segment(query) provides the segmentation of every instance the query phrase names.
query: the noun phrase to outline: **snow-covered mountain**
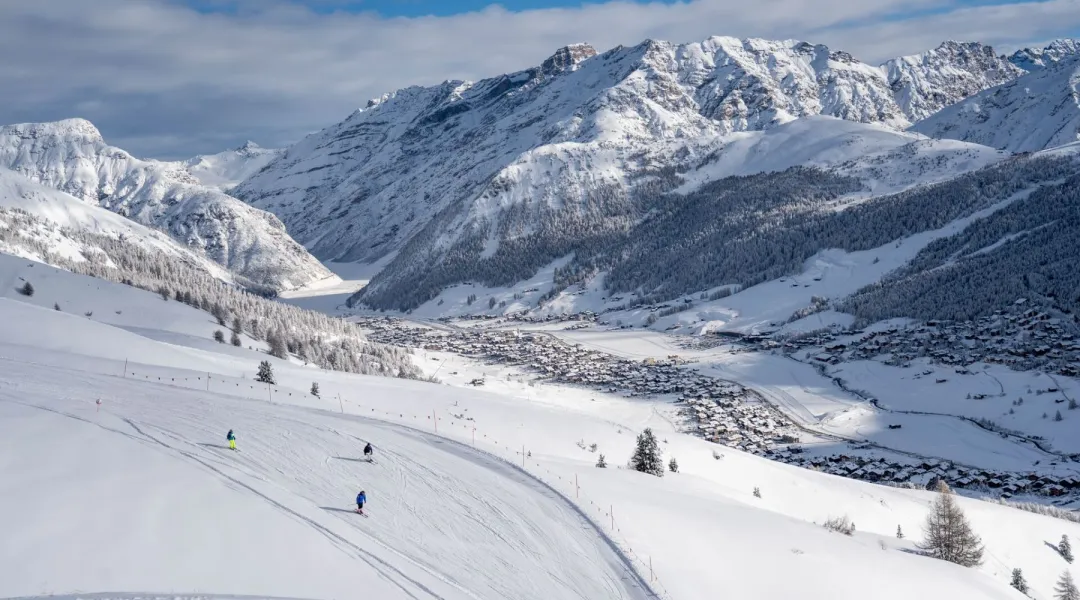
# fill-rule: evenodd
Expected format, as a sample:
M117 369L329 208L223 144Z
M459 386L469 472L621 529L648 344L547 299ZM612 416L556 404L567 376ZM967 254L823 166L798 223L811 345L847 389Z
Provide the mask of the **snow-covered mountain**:
M900 59L890 68L867 65L842 52L802 42L714 37L699 43L679 45L653 41L600 54L585 44L562 48L538 67L477 82L449 81L431 88L410 87L374 100L346 120L295 144L280 158L235 188L235 195L282 218L294 236L321 258L370 263L389 255L397 256L365 293L376 293L390 278L426 297L432 289L470 278L499 279L484 275L476 259L493 257L504 247L520 252L525 239L540 232L559 232L566 237L542 250L530 248L521 272L569 253L578 242L625 228L634 218L640 199L682 184L680 173L701 172L700 165L723 158L723 149L748 132L767 131L805 117L835 117L865 128L864 141L834 149L801 141L822 163L883 153L916 140L893 133L907 127L910 119L898 99L914 111L925 111L992 84L1015 67L1000 61L984 46L947 44L923 57ZM847 127L827 120L809 124L826 138L836 138L829 129ZM750 173L773 168L748 157L736 170ZM900 163L919 152L893 154L900 173L920 171ZM434 273L432 266L471 265L454 275ZM961 86L949 76L929 76L934 68L966 76ZM953 146L953 152L990 156L982 150ZM787 153L782 145L769 152L775 157Z
M1080 56L1080 39L1059 39L1053 41L1043 48L1027 48L1016 51L1009 57L1009 61L1021 69L1028 72L1040 70L1050 65L1075 56Z
M72 261L98 260L109 266L113 260L108 252L79 233L96 234L137 246L153 253L162 253L202 270L219 279L230 280L229 272L200 253L191 251L167 235L100 207L89 204L66 193L32 181L20 174L0 167L0 251L48 263L53 256Z
M81 118L52 123L0 126L0 165L43 185L57 189L94 206L100 206L144 225L165 231L184 246L205 255L245 281L278 290L295 288L334 276L289 236L280 220L273 215L253 208L215 188L203 186L189 173L175 164L139 160L122 150L108 145L94 126Z
M283 150L262 148L254 142L248 141L242 146L211 155L200 155L182 162L182 167L203 185L215 187L227 191L265 167L268 164L283 154Z
M960 43L953 41L946 41L937 48L924 53L896 58L886 62L882 68L887 72L888 82L904 114L913 122L923 119L950 105L981 91L1009 81L1024 73L1022 69L1009 62L1005 57L997 55L991 47L978 43Z
M1045 68L1034 71L1008 83L985 91L945 109L913 126L912 130L932 137L962 140L1017 152L1036 151L1076 142L1080 137L1080 54L1072 58L1048 64Z

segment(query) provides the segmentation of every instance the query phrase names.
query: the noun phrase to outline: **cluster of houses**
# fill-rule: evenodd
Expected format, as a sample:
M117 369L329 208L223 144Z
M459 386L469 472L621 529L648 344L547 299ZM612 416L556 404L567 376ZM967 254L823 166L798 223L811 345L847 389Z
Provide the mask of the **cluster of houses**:
M763 455L775 460L845 477L883 484L916 484L932 489L937 480L944 479L951 487L991 493L1006 498L1021 495L1040 495L1057 498L1080 493L1080 475L1061 476L1049 473L1029 472L1025 473L960 467L946 461L928 460L920 462L906 463L871 455L853 454L814 455L803 451L799 446L768 449Z
M412 327L392 319L364 319L359 322L362 327L372 332L369 336L375 342L457 354L493 363L525 367L555 382L584 386L606 393L619 393L629 396L669 397L679 401L682 412L689 418L691 431L714 442L760 454L780 441L791 439L794 431L783 415L738 384L704 375L681 366L686 361L675 355L640 361L618 358L599 351L568 344L545 333L481 329L454 329L449 331Z
M584 386L606 393L619 393L629 396L669 397L675 400L690 432L713 442L786 463L856 479L885 484L930 484L943 477L952 487L983 490L1005 497L1027 494L1040 494L1053 497L1080 494L1080 477L1060 477L1053 474L972 470L937 461L906 463L862 453L815 455L803 451L798 444L797 431L788 418L739 384L698 373L683 366L686 361L675 355L641 361L623 359L592 349L566 343L551 335L538 332L476 328L462 329L441 329L413 326L395 318L368 318L358 320L374 342L457 354L490 363L524 367L555 382ZM888 330L867 335L866 340L878 339L878 345L901 336L878 338ZM830 343L829 334L812 337L819 343ZM932 329L919 331L927 335Z
M917 358L928 358L935 362L948 365L965 366L978 362L1002 364L1017 370L1037 369L1066 376L1076 376L1080 371L1080 342L1075 333L1077 327L1072 323L1035 309L1022 310L1022 304L1010 309L974 321L936 321L864 331L838 333L820 332L799 338L781 341L764 338L753 338L750 342L761 348L782 348L786 353L809 347L821 349L810 357L814 360L834 364L842 361L869 359L887 355L890 364L903 365Z

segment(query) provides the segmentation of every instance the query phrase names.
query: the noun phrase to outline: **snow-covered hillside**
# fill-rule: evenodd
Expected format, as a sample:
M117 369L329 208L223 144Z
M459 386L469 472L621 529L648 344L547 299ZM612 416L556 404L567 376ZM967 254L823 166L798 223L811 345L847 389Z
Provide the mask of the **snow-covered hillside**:
M155 253L159 252L194 266L221 280L228 281L231 275L219 265L207 259L200 253L192 252L165 234L141 225L105 209L89 204L61 191L36 183L17 173L0 166L0 236L3 240L0 244L3 252L49 263L49 253L76 262L99 258L109 265L111 261L106 251L78 236L77 232L102 235L134 245Z
M677 191L685 193L705 183L731 176L785 170L799 165L817 167L856 177L865 183L869 194L880 194L902 190L917 184L925 184L952 178L959 174L986 166L1004 158L1008 154L983 146L949 140L934 140L878 125L858 123L830 117L809 116L763 131L739 133L725 137L720 146L698 164L696 168L683 174L684 182Z
M678 433L670 404L551 389L528 399L443 385L332 373L271 358L279 383L270 387L250 381L262 353L174 334L213 327L204 313L122 286L59 272L30 299L3 290L0 302L0 448L0 530L0 596L37 596L108 592L210 597L245 595L306 598L375 595L386 598L666 598L682 600L713 598L717 591L764 600L946 599L1003 600L1022 597L1007 586L1012 568L1022 568L1036 598L1047 598L1066 563L1045 546L1066 534L1080 537L1080 525L974 500L957 499L988 548L983 566L969 570L913 552L932 493L876 486L764 460ZM632 452L635 434L647 426L657 431L665 460L677 457L680 469L660 479L618 467ZM47 267L0 259L0 279L13 281ZM853 537L829 532L819 523L845 514L857 524ZM368 492L367 519L348 512L358 489ZM356 460L366 440L376 446L375 463ZM224 449L224 433L234 429L240 451ZM593 442L612 466L597 470ZM53 299L73 309L59 311L40 305ZM147 310L112 311L112 307L141 303ZM313 380L320 384L322 400L307 393Z
M450 284L479 279L495 286L519 281L579 246L622 233L640 218L650 200L683 183L684 173L697 186L719 173L753 173L802 164L825 164L865 157L870 169L853 168L873 193L895 190L981 166L996 157L985 149L915 142L917 138L890 134L906 127L912 119L1005 79L1019 70L980 44L947 44L923 56L899 59L882 68L861 63L849 54L802 42L714 37L699 43L676 45L655 41L599 54L586 44L563 48L538 67L473 83L454 81L430 88L410 87L373 101L341 123L296 143L279 159L235 188L238 196L281 217L295 237L322 259L371 263L394 253L385 270L372 279L362 301L378 308L412 308ZM514 275L499 274L485 259L518 265ZM539 243L549 233L561 239Z
M914 125L911 130L937 138L951 138L1018 152L1032 152L1076 142L1080 137L1080 55L1049 64L1049 65L1003 85L987 90L942 111Z
M117 148L107 145L95 127L85 120L73 119L53 123L0 126L0 166L14 171L40 184L57 189L94 206L100 206L146 226L162 230L193 251L201 253L244 280L275 289L291 289L334 276L289 236L281 222L271 214L254 209L216 189L203 186L193 177L175 164L140 160Z
M271 162L283 154L284 150L262 148L256 143L249 141L242 146L211 155L200 155L180 163L184 169L203 185L215 187L227 191L267 166Z

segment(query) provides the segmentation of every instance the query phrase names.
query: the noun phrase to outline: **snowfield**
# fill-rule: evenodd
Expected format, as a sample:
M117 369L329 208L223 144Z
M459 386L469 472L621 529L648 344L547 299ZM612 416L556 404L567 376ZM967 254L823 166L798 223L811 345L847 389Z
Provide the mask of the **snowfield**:
M678 433L672 408L663 402L547 391L549 398L323 371L264 353L209 341L214 319L204 313L141 291L6 258L0 261L0 365L0 531L0 596L132 597L137 594L319 598L370 596L385 598L715 598L716 590L741 598L830 600L931 598L1020 599L1007 584L1011 569L1021 566L1037 597L1046 598L1065 564L1046 546L1064 534L1080 537L1080 525L974 500L959 500L987 546L987 561L978 569L966 569L911 553L933 494L843 479L754 457ZM664 458L677 457L681 471L658 478L619 468L631 454L635 434L648 425L661 437ZM858 526L852 538L828 532L817 523L846 513ZM251 380L259 359L273 362L278 385L266 386ZM359 488L368 492L370 517L348 513ZM29 299L14 292L20 277L33 278L39 291ZM376 463L356 461L366 440L376 447ZM224 432L236 430L240 451L224 449ZM611 467L595 469L597 453L604 453ZM322 400L307 393L313 380L320 384ZM577 442L599 445L595 454ZM898 524L909 537L894 537Z

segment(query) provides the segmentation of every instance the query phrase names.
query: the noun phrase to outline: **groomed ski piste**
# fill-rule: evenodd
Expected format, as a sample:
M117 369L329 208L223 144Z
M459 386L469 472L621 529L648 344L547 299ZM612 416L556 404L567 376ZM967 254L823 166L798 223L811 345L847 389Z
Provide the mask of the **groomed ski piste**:
M637 599L641 598L805 600L1020 599L1008 583L1012 568L1022 568L1036 598L1049 599L1058 576L1069 566L1049 546L1064 534L1080 539L1079 524L962 497L958 500L987 547L984 565L970 570L921 556L914 551L933 494L847 480L754 457L678 433L663 406L654 401L603 396L592 401L514 396L429 383L335 373L269 357L248 337L240 349L212 341L217 325L210 315L150 293L60 271L21 258L0 258L0 598L186 598ZM637 433L647 426L657 432L665 460L676 457L681 469L659 478L625 469ZM857 526L853 537L828 532L820 523L846 514ZM260 360L272 362L278 385L257 384L253 376ZM366 490L368 519L351 512L359 490ZM33 297L19 295L20 278L34 283ZM235 430L239 451L228 450L224 433ZM362 448L371 441L376 461L363 462ZM594 468L599 452L606 456L609 469ZM313 381L321 388L321 399L307 393Z

